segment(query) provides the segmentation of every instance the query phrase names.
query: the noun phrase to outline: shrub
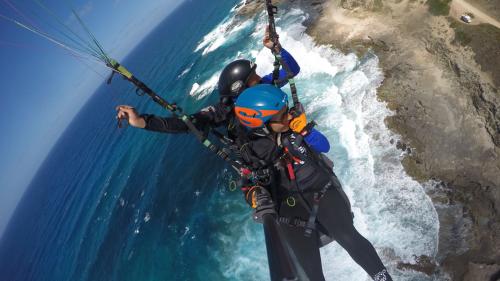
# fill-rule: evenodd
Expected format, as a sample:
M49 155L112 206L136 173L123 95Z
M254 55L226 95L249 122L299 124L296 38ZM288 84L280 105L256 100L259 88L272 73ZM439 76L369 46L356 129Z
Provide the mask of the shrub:
M449 13L450 8L449 3L450 5L451 0L427 0L427 5L429 6L429 10L433 15L440 16L440 15L447 16Z

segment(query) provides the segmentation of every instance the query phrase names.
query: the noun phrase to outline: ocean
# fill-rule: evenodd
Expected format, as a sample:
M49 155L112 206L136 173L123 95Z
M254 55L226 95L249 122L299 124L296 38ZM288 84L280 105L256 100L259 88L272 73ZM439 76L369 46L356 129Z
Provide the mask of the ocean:
M155 133L129 127L117 129L115 106L122 104L133 105L139 112L166 116L170 115L145 97L139 97L125 80L116 79L111 86L103 85L83 107L54 147L31 183L0 242L0 280L135 280L269 280L269 274L262 226L254 222L239 190L233 191L228 186L235 177L228 165L201 146L192 135ZM353 53L344 53L326 46L318 46L305 32L304 24L309 14L291 4L281 8L277 24L282 44L298 61L302 71L296 79L299 95L309 117L317 121L319 130L327 135L333 147L327 155L335 161L335 170L353 206L356 227L376 248L395 280L433 280L415 271L397 269L397 262L414 262L419 255L435 256L437 252L439 223L436 212L422 185L407 177L400 163L403 153L391 145L399 138L386 129L383 119L392 113L376 97L376 90L384 79L376 56L371 53L359 58ZM257 62L259 74L271 73L273 58L261 42L267 19L263 12L251 18L235 17L238 1L231 0L219 1L190 0L183 4L160 24L122 63L169 102L175 102L190 114L218 101L216 87L218 76L225 65L236 58L248 58ZM371 280L338 244L332 243L321 250L326 280Z

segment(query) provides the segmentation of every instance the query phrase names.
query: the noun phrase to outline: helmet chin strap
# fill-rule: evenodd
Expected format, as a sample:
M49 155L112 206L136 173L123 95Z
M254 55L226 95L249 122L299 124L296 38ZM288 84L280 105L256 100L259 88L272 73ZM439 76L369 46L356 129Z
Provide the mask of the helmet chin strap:
M234 100L232 98L228 97L222 97L220 101L221 101L222 104L227 105L227 106L232 105L234 104Z

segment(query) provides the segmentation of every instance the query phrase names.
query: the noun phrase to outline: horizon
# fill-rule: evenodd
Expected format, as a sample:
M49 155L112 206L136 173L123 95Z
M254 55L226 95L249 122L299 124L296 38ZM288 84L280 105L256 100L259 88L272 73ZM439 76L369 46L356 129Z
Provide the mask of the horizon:
M23 196L50 153L79 112L103 85L109 73L89 66L66 56L54 44L17 27L6 21L0 21L0 26L5 26L6 35L15 34L14 39L22 43L13 43L0 36L0 47L8 49L0 55L19 61L19 64L29 64L31 68L48 70L37 72L39 81L32 84L16 82L25 78L16 75L9 67L0 67L1 71L10 75L10 81L5 83L8 92L22 93L22 95L9 95L2 100L2 105L7 105L2 112L0 127L2 131L7 132L0 142L0 153L4 156L0 161L0 218L0 239L3 237L10 221ZM122 0L116 0L111 3L116 8L123 7L118 16L112 19L119 22L106 30L99 28L91 28L92 24L102 27L101 22L106 20L107 15L99 14L92 0L80 2L79 14L95 34L98 39L103 38L101 44L119 61L126 60L155 29L183 4L185 0L156 1L145 8L143 4L128 4L128 6L120 6ZM5 0L0 6L0 14L5 15L9 7L13 17L18 16L26 22L31 21L24 11ZM23 48L19 50L12 48L20 46L36 47L43 57L37 56L38 61L33 61L33 57L39 54L30 54ZM137 6L141 6L143 14L151 16L138 25L138 17L133 13L138 13ZM68 97L61 94L68 91L63 89L76 89L76 93ZM51 120L40 126L40 116L44 116L43 120ZM64 72L64 78L53 73ZM20 107L29 113L17 112ZM37 93L51 93L42 97ZM55 83L46 83L52 78ZM134 15L131 21L128 15ZM54 60L49 63L46 58Z

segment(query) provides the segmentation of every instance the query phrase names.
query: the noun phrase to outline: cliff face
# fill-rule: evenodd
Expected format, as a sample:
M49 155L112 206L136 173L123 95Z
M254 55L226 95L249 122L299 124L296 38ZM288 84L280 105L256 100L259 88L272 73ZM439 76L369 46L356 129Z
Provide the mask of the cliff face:
M385 72L385 80L379 91L379 96L396 113L385 121L387 126L402 136L404 142L397 145L408 152L402 163L410 175L422 182L432 179L441 183L429 192L441 217L440 244L437 260L423 263L419 270L430 273L443 270L451 274L453 280L480 280L476 276L492 274L500 268L500 114L498 110L500 105L500 30L488 24L467 25L452 17L438 16L429 12L433 1L403 0L392 1L354 0L324 1L322 14L307 30L320 44L330 44L347 51L363 52L370 48L375 51ZM440 13L446 14L446 9L439 5ZM416 269L420 265L400 265ZM500 2L496 2L495 8L500 8Z

